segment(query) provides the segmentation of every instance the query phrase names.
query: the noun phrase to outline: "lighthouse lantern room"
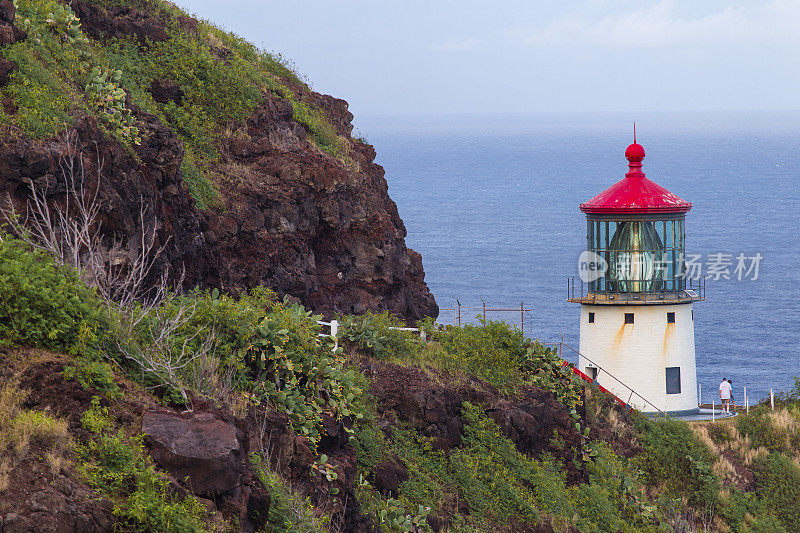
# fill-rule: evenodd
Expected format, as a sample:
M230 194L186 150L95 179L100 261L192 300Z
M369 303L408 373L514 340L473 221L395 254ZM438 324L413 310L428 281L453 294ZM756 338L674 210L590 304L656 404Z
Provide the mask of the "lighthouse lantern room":
M571 285L569 301L581 304L580 322L579 369L626 402L644 412L690 413L698 409L693 318L693 302L704 299L701 294L686 286L684 254L685 231L684 220L692 205L646 177L641 170L646 151L635 141L627 147L625 155L629 162L629 170L623 179L579 207L587 218L587 250L582 257L582 282L580 293Z

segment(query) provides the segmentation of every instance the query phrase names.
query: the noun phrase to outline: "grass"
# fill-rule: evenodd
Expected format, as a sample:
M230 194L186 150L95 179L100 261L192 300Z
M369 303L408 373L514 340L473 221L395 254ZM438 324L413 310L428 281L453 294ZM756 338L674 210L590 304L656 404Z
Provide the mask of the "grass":
M43 449L61 452L69 448L69 438L66 421L49 416L39 411L27 410L22 407L29 393L27 390L21 390L15 381L9 380L0 387L0 457L11 449L19 459L26 455L33 443Z
M748 416L740 416L736 418L736 429L744 436L748 437L754 447L763 447L770 451L783 453L800 457L800 410L797 406L787 407L778 407L773 413L768 405L760 405L752 409Z
M309 498L301 496L290 488L278 473L270 469L268 459L259 454L251 454L250 462L254 469L258 478L268 490L272 498L266 528L267 532L325 533L329 531L330 517L316 512Z
M10 476L11 464L8 459L2 458L4 459L0 459L0 493L4 492L8 489L10 482Z
M69 438L66 421L50 417L38 411L22 411L12 418L5 433L5 438L9 440L7 446L12 446L19 457L26 454L31 444L37 444L46 449L53 449L61 451L69 447Z
M4 383L0 384L0 427L7 428L11 421L17 414L29 394L29 391L19 389L17 381L9 380Z
M72 444L66 420L52 417L43 412L21 408L30 393L26 390L20 389L16 381L10 380L0 384L0 494L9 488L11 467L28 456L32 447L42 454L36 459L43 459L53 477L59 473L69 462L65 455L71 452Z

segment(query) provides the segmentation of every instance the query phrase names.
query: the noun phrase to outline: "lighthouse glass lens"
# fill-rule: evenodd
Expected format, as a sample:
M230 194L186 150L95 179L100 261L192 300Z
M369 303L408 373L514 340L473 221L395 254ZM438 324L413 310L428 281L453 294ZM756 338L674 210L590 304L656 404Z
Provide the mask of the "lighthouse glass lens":
M680 291L685 288L684 240L684 219L662 220L629 220L625 221L604 219L587 221L587 244L589 249L604 260L606 268L604 272L589 283L589 292L611 292L615 293L640 292L663 292Z
M609 289L615 292L651 292L663 290L665 271L665 246L656 228L659 222L643 221L628 221L619 223L609 243L609 258L608 281ZM666 229L662 224L662 232Z

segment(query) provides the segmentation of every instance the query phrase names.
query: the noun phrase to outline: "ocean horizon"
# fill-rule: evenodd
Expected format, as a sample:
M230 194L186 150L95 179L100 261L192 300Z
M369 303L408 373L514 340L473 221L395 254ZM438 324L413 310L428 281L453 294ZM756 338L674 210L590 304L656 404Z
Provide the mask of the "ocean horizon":
M795 257L800 239L800 112L608 113L547 113L520 115L434 115L357 117L358 130L377 149L377 162L385 168L390 193L406 225L408 246L422 254L427 282L442 309L453 308L456 301L468 307L524 307L525 334L547 343L563 343L578 349L578 304L566 302L567 278L578 275L577 259L585 247L585 217L577 206L622 178L628 167L623 152L633 138L632 123L637 120L637 140L647 150L643 168L647 176L694 205L686 218L686 256L698 257L707 286L707 300L695 304L696 360L703 402L711 402L722 377L733 378L738 403L742 404L745 385L752 403L794 385L793 377L800 374L798 319L800 315L800 275ZM520 325L520 312L489 313L486 317ZM475 321L481 310L462 311L462 321ZM439 322L453 323L453 311L441 311ZM575 363L576 357L567 349L564 357Z

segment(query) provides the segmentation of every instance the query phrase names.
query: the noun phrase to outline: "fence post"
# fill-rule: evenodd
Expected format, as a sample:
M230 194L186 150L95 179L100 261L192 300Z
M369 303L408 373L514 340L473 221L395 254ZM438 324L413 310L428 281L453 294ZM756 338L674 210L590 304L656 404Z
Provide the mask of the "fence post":
M774 395L772 387L770 390L770 396L771 410L774 411Z
M521 302L520 306L521 320L521 331L524 335L524 302Z
M334 320L331 321L331 336L334 337L335 341L334 351L338 350L338 331L339 325L338 321L334 319Z
M712 422L715 421L715 398L714 400L712 396Z
M461 305L459 300L457 298L458 308L458 324L460 328L461 326Z

